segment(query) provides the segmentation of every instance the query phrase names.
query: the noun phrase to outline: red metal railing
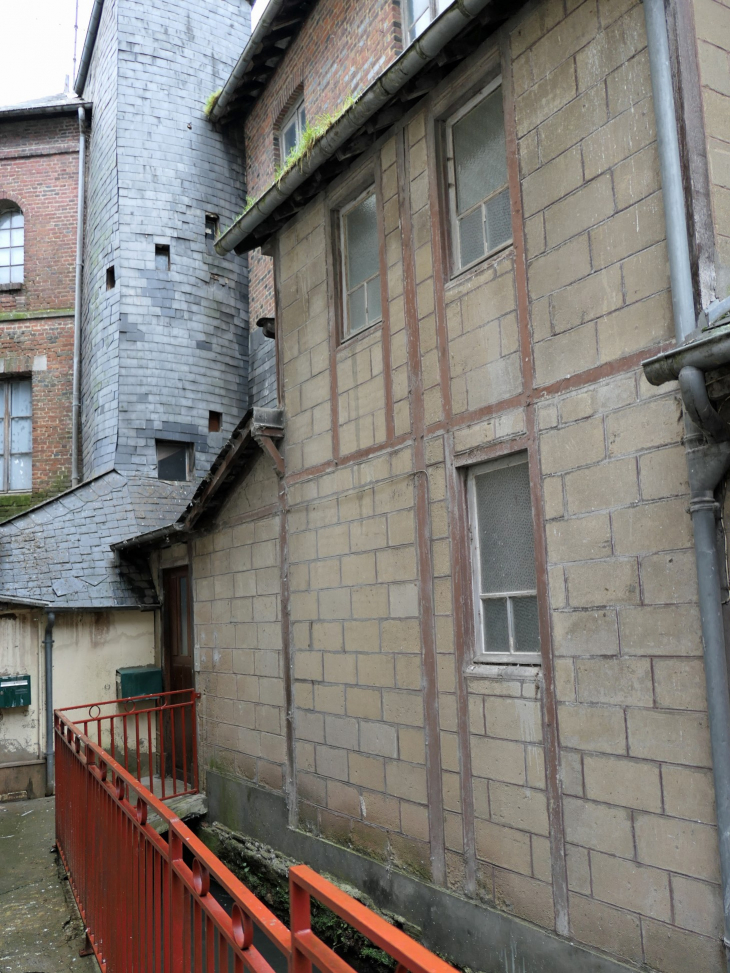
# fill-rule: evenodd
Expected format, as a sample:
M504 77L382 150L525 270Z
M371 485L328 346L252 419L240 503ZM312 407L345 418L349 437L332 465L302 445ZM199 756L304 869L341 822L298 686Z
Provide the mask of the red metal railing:
M310 973L314 962L321 973L356 973L350 966L311 931L310 905L312 895L395 959L398 973L455 973L451 967L306 866L294 866L289 873L291 931L218 860L169 809L61 711L55 711L56 841L87 931L87 937L103 973L245 973L275 973L273 968L254 944L254 926L281 952L290 973ZM161 836L146 821L151 810L167 822L167 837ZM210 892L212 879L231 899L229 913Z
M179 690L152 696L139 696L64 708L56 712L63 714L116 760L140 782L146 781L149 791L165 799L198 792L197 734L196 729L196 705L199 694L192 690Z

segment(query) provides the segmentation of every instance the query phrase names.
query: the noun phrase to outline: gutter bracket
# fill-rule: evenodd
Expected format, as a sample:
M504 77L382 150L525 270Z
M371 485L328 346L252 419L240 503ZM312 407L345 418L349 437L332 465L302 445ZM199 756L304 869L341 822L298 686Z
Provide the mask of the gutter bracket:
M285 477L285 464L284 459L274 442L282 440L284 436L283 415L283 409L270 409L258 407L254 407L250 430L250 434L257 443L270 457L276 474L280 478Z

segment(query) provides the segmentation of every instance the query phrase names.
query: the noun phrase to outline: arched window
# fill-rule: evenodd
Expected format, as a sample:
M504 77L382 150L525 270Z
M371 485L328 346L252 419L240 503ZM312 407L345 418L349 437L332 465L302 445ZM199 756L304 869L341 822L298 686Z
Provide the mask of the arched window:
M12 283L22 283L24 279L24 217L22 212L16 205L11 205L0 211L0 285Z

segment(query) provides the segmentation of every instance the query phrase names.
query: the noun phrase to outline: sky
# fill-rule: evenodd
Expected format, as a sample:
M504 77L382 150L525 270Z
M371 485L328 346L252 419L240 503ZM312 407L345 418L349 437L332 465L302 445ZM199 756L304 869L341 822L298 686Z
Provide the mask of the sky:
M2 58L0 58L0 106L6 106L63 92L66 76L71 77L69 88L73 89L74 28L77 0L0 0L0 16L4 41ZM77 69L80 58L93 0L78 0L78 34Z

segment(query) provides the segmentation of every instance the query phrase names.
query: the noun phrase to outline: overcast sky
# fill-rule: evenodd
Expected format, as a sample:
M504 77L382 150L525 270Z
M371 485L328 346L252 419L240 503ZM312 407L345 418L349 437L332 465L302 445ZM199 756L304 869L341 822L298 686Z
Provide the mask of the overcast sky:
M2 25L3 51L0 61L0 107L63 92L65 78L73 74L74 28L77 0L0 0L0 21ZM78 0L79 21L77 67L83 45L93 0Z

